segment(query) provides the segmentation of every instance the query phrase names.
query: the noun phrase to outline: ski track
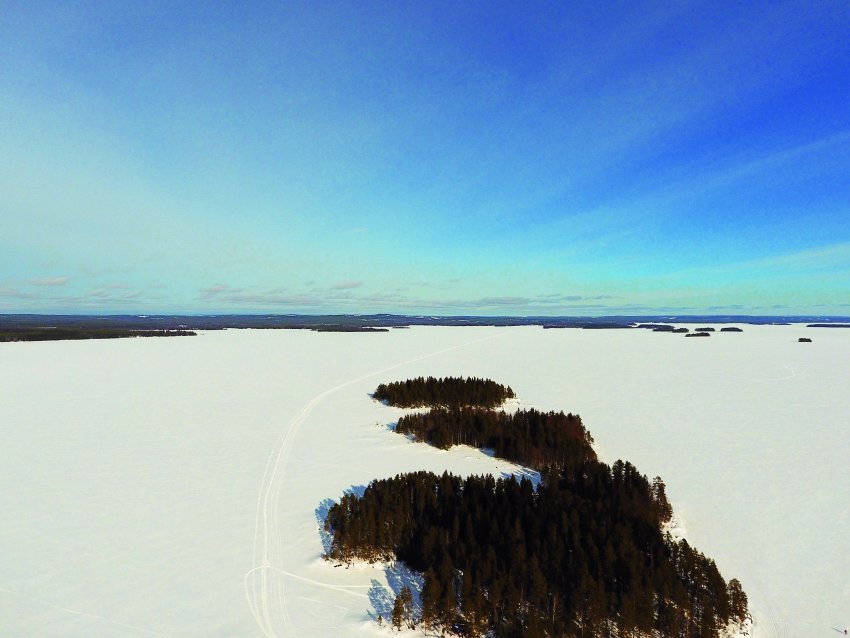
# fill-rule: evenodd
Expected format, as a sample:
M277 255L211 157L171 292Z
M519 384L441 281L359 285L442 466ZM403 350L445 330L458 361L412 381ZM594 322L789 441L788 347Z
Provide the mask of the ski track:
M449 347L365 374L339 384L318 394L305 405L289 423L275 445L266 464L258 500L256 522L253 544L253 567L245 574L244 581L245 594L252 615L266 638L277 638L282 635L294 638L299 635L291 619L285 594L285 577L291 577L358 596L362 595L339 586L312 580L283 570L284 553L283 539L280 533L278 500L290 451L290 445L300 428L316 406L329 396L346 387L392 370L455 350L496 338L503 335L498 334ZM283 633L278 632L280 622Z

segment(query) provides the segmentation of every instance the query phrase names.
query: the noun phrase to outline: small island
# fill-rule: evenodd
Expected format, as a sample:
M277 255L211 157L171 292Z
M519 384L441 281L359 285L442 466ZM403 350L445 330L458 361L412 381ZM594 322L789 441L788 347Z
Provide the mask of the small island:
M708 337L712 336L710 332L700 331L696 331L698 332L689 333L684 336L686 337Z
M743 332L743 329L739 327L731 326L729 327L725 327L721 328L720 332L733 332L738 333Z
M510 398L516 398L512 389L488 379L469 378L437 378L429 376L428 378L419 377L400 382L379 385L373 394L373 398L394 407L411 408L429 407L438 408L463 406L492 408L500 405Z
M486 379L419 379L380 385L373 396L397 405L431 406L430 413L403 416L395 430L444 449L461 444L490 449L497 457L515 461L539 472L537 485L526 477L456 476L448 473L412 472L371 482L361 494L347 493L328 511L324 527L331 537L327 558L343 564L399 560L424 576L418 610L408 587L399 591L393 609L392 625L467 637L620 636L684 636L721 638L729 628L746 626L749 618L746 595L736 578L726 582L711 559L664 530L673 513L660 477L650 480L628 462L601 463L592 448L592 438L577 415L529 410L509 414L493 409L492 396L513 397L511 388ZM475 394L486 389L487 400Z
M654 332L674 332L676 327L669 325L658 325L654 326L646 326Z
M798 340L799 343L811 343L812 341L812 339L807 337L800 337Z

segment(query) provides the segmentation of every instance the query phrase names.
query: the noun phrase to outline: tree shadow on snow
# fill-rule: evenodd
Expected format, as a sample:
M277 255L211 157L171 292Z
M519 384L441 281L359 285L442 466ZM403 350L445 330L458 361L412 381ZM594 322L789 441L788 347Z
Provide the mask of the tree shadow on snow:
M332 534L325 529L325 524L330 508L337 503L331 499L326 497L315 510L315 514L318 524L320 537L325 556L327 556L331 550Z
M413 603L413 613L415 617L421 617L422 608L421 601L421 595L424 584L424 577L420 574L408 568L404 563L399 562L395 562L385 567L385 574L390 588L394 594L393 598L399 594L403 588L408 587L412 593Z
M413 613L415 617L421 617L422 608L421 595L425 577L409 569L405 564L396 561L391 563L383 564L387 587L376 579L372 579L368 595L372 610L367 611L370 618L376 621L379 615L386 621L390 621L395 600L405 586L411 591L413 602ZM327 498L320 502L315 511L320 536L325 556L330 552L332 543L332 534L325 530L325 524L330 508L336 504L334 500ZM354 485L345 490L345 494L351 494L362 497L365 492L367 485Z
M347 495L352 494L360 498L364 495L367 487L366 485L356 485L346 489L344 493Z
M331 550L333 535L325 529L325 525L330 508L336 504L336 501L326 498L320 502L314 512L318 525L318 529L325 557ZM358 497L362 497L366 489L366 485L356 485L349 488L344 491L345 494L353 494Z
M389 621L391 617L395 598L378 580L372 579L370 588L368 592L368 597L374 611L368 612L369 616L376 620L379 615L386 621Z
M396 598L405 587L410 589L413 601L412 609L414 617L420 618L422 612L421 595L424 580L422 575L412 571L405 564L398 562L385 565L385 576L389 587L383 585L376 579L371 579L371 586L367 594L373 609L367 613L375 621L379 615L386 621L390 621L394 604Z
M539 472L525 468L522 468L517 471L512 472L503 470L499 472L502 479L508 479L513 478L518 482L525 478L531 481L534 489L538 488L541 478Z
M375 397L375 393L373 392L368 392L370 393L366 393L369 398L374 401L376 401L387 407L389 406L389 402L387 399L379 400Z

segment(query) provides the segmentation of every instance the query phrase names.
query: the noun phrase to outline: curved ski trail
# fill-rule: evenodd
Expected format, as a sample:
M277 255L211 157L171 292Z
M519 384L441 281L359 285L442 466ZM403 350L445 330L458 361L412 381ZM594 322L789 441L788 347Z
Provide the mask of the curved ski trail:
M497 334L480 339L444 348L434 352L397 363L379 370L364 374L339 384L320 393L303 406L282 432L271 453L267 462L258 499L256 522L253 544L253 565L244 578L245 593L250 611L265 638L294 637L298 635L290 615L285 594L285 580L287 576L301 579L305 578L287 572L283 566L285 551L280 529L278 504L291 444L298 431L316 406L329 396L348 386L395 369L501 336ZM345 587L311 581L336 590Z

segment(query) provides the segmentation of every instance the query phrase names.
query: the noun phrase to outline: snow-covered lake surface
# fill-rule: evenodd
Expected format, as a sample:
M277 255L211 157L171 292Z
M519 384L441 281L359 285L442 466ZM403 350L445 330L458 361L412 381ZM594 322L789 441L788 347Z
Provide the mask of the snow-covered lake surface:
M328 501L375 478L418 469L472 473L518 471L515 467L465 447L442 452L397 436L386 427L401 414L368 398L378 382L429 374L485 376L512 386L524 406L581 413L603 460L628 459L649 476L661 475L690 542L715 559L724 577L739 577L750 597L757 638L831 636L850 621L850 330L807 329L801 326L744 326L744 332L696 339L644 331L421 327L381 334L316 333L290 330L210 332L191 338L0 344L0 636L326 637L390 634L369 620L384 603L401 576L380 566L345 569L321 560L322 544L317 521ZM813 337L812 344L796 343L802 335Z

